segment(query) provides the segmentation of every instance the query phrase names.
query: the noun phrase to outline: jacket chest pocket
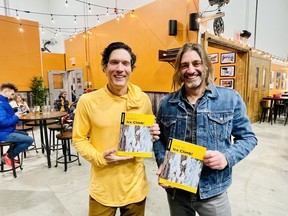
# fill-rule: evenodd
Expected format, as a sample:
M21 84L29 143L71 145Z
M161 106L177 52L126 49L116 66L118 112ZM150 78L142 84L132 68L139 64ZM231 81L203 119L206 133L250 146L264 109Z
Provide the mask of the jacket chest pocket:
M177 118L173 117L162 117L161 121L162 127L163 125L163 130L160 131L163 132L164 137L168 139L164 141L168 142L169 137L174 137L175 139L176 131L176 126Z
M168 141L169 137L178 139L183 140L185 139L186 125L187 117L185 116L163 116L161 120L160 119L162 127L161 129L161 133L163 132L164 137L168 139L164 140L168 143Z
M233 114L228 112L224 112L226 113L208 113L208 120L210 132L211 132L213 137L216 139L225 140L223 139L230 138L230 137L232 125Z

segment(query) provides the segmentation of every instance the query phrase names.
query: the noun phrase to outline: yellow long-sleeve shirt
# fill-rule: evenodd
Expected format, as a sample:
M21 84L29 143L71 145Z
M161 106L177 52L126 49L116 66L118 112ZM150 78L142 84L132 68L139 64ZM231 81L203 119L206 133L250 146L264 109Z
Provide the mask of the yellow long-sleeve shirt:
M139 87L128 83L128 95L118 96L114 95L108 90L107 86L96 91L82 95L77 104L73 128L73 144L81 156L87 160L92 164L91 171L91 175L89 193L92 198L104 205L117 207L141 201L148 195L149 187L142 158L136 158L115 164L107 164L103 156L103 152L108 149L117 148L119 140L121 112L130 112L146 114L152 114L151 102L147 94L143 93ZM88 141L87 137L88 133L90 137Z

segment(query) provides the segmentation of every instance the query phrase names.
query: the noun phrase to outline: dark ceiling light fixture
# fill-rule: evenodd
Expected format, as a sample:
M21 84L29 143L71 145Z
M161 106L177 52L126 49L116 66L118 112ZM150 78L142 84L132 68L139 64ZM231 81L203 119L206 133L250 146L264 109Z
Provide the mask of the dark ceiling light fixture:
M247 30L242 30L241 34L240 32L240 37L246 38L246 39L250 38L251 34L252 33Z
M210 5L212 6L215 5L219 5L217 6L221 7L225 4L227 4L231 1L229 0L208 0Z

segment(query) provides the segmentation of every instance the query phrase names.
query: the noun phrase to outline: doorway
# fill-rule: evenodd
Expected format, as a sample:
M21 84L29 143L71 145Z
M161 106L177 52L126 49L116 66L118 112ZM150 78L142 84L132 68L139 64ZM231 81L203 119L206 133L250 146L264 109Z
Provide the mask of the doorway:
M48 74L49 90L49 94L50 104L53 104L54 100L59 96L60 92L65 91L67 92L67 99L70 103L74 101L82 95L84 91L84 85L83 70L81 69L75 69L73 70L63 71L53 70L49 71Z

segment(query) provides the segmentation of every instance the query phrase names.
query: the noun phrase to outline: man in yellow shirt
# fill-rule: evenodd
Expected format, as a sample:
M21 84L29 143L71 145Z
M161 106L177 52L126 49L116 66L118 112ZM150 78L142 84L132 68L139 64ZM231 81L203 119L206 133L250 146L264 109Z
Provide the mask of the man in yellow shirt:
M149 187L142 158L135 157L121 157L116 155L119 139L121 112L130 112L146 114L152 114L151 102L148 96L138 87L128 82L130 76L135 66L136 57L129 46L121 42L115 42L107 46L102 53L102 67L108 79L108 83L102 88L96 91L82 95L78 102L74 120L73 131L73 144L81 156L91 163L91 175L89 191L90 196L89 205L89 216L101 215L106 216L115 215L117 208L120 208L121 215L131 215L140 216L144 215L146 197L149 191ZM159 126L155 124L150 127L151 133L155 139L159 139Z

